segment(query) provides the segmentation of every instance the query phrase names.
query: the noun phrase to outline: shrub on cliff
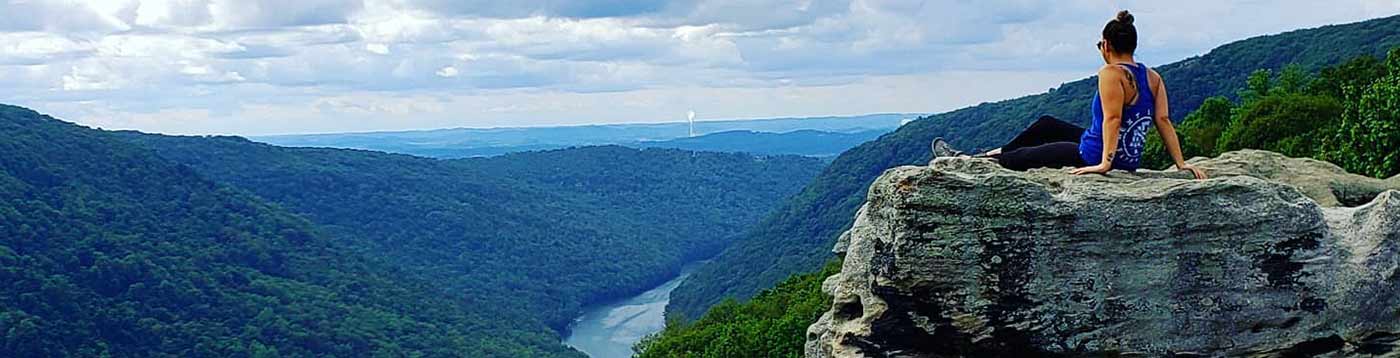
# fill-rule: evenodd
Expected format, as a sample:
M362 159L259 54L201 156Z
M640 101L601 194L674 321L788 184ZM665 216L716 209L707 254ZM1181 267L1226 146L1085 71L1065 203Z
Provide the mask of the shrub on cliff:
M714 307L700 319L691 324L685 324L678 320L671 320L664 331L651 336L636 345L637 357L643 358L698 357L801 357L806 328L831 306L831 298L820 291L824 279L840 271L840 261L831 261L819 272L795 275L772 289L764 291L752 300L742 304L730 299Z
M1325 142L1323 159L1337 163L1349 171L1377 177L1385 177L1400 174L1400 48L1390 53L1386 62L1386 75L1365 86L1343 86L1346 108L1341 120Z
M1259 149L1273 151L1295 157L1310 157L1336 163L1349 171L1376 177L1385 177L1400 174L1400 107L1400 48L1392 51L1384 63L1370 56L1362 56L1341 65L1324 69L1315 77L1292 65L1276 76L1267 70L1256 71L1248 78L1246 89L1240 92L1238 104L1224 97L1211 97L1196 111L1191 114L1177 127L1185 156L1215 156L1224 152L1242 149ZM1145 160L1150 168L1164 168L1172 165L1159 137L1150 135Z

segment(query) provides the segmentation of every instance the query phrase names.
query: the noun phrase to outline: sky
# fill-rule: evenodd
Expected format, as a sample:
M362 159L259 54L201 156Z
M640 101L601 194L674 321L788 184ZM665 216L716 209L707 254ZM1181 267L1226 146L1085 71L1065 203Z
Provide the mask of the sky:
M1400 14L1400 0L1268 1L1177 0L1173 1L709 0L114 0L108 1L0 0L0 102L29 107L56 117L94 127L176 134L224 134L251 135L471 127L529 126L682 121L692 109L699 120L882 113L936 113L984 102L1043 92L1061 83L1090 76L1101 61L1094 46L1104 23L1122 8L1134 12L1141 37L1137 60L1154 66L1205 53L1215 46L1258 35Z

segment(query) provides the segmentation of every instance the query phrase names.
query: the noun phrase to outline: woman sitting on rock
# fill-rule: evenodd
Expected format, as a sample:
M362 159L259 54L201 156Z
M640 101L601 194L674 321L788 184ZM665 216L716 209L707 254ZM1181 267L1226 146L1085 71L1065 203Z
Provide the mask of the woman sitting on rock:
M1074 167L1072 174L1106 173L1112 169L1134 171L1139 167L1148 127L1155 123L1166 147L1178 169L1192 172L1197 179L1205 179L1207 175L1200 169L1185 163L1177 135L1170 120L1166 88L1159 74L1133 59L1138 39L1133 16L1127 11L1122 11L1105 26L1097 47L1106 64L1098 71L1098 92L1092 104L1093 122L1088 130L1049 116L1042 117L1004 146L977 156L995 159L1004 167L1014 170L1037 168ZM933 142L934 155L940 157L962 155L950 147L941 137Z

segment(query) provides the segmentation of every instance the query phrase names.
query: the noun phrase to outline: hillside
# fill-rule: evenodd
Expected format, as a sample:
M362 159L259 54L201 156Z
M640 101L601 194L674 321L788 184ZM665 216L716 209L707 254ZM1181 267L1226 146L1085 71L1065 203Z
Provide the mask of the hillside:
M941 135L962 148L990 148L1003 143L1040 115L1047 114L1082 123L1088 120L1094 82L1092 78L1068 83L1046 93L976 106L918 119L887 135L843 153L798 195L792 198L738 242L700 269L674 292L668 315L694 318L725 297L750 297L763 287L769 287L792 274L815 270L832 257L829 251L837 236L848 227L870 184L884 169L929 161L928 142ZM1254 38L1221 46L1205 55L1157 67L1169 87L1173 117L1178 121L1212 95L1232 96L1245 85L1247 75L1258 69L1279 69L1294 62L1310 72L1361 55L1384 57L1386 50L1400 45L1400 16L1343 25L1335 25Z
M198 173L107 133L62 122L20 107L0 106L0 254L0 352L13 357L40 357L337 356L450 356L472 351L481 356L580 356L557 345L549 334L521 334L508 328L532 318L504 312L486 314L468 309L461 300L439 295L434 283L375 262L307 221L272 204L202 177Z
M711 256L818 173L824 163L812 158L789 156L757 157L740 154L704 153L664 149L642 150L611 146L510 154L498 157L443 160L357 150L277 147L234 137L174 137L127 132L122 135L209 178L257 196L307 219L330 237L359 252L380 258L396 269L430 281L448 297L463 300L474 313L507 317L493 320L509 326L492 334L553 338L576 316L584 305L638 293L673 276L684 263Z
M594 145L632 145L644 142L655 142L687 138L690 126L684 122L663 123L503 128L461 128L430 130L262 136L250 137L256 141L282 146L362 149L440 158L459 158L500 155L510 153ZM695 133L700 135L734 131L781 133L803 130L843 133L893 130L907 120L917 118L919 114L874 114L859 116L695 121ZM766 154L784 154L751 151Z
M747 131L729 131L708 134L701 136L660 141L637 142L628 146L648 148L670 148L699 151L749 153L771 155L798 155L818 157L833 157L849 149L876 138L889 131L876 130L847 133L806 130L799 130L790 132L778 133Z

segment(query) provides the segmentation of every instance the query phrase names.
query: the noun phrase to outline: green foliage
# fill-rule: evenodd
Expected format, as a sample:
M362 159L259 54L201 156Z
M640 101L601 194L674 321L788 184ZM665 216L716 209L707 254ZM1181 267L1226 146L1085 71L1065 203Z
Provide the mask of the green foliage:
M840 261L832 260L822 271L792 276L772 289L763 291L745 304L729 299L716 306L698 320L689 324L676 320L669 321L666 329L645 339L634 348L639 358L661 358L794 357L802 357L806 328L831 306L831 299L820 291L824 279L840 271Z
M306 217L341 240L347 240L401 268L436 282L449 294L461 295L487 310L537 318L555 330L563 330L586 304L625 297L671 278L684 263L711 256L818 172L823 163L815 159L791 156L759 157L730 153L701 153L668 149L641 150L612 146L509 154L497 157L444 160L354 150L274 147L237 138L178 137L132 134L130 138L211 178L248 191Z
M1239 98L1244 101L1252 101L1269 95L1269 90L1273 87L1272 72L1267 69L1260 69L1251 73L1246 82L1246 86L1239 94Z
M1311 157L1316 155L1322 130L1341 116L1342 107L1337 99L1324 96L1306 95L1277 89L1273 94L1251 101L1247 101L1236 111L1230 126L1219 136L1216 150L1204 155L1216 155L1223 152L1247 148L1269 150L1295 157Z
M229 356L358 356L582 357L560 343L557 333L584 305L635 293L669 278L685 262L711 254L821 169L818 159L599 147L511 155L487 159L438 160L353 150L279 148L230 137L173 137L83 129L15 106L0 108L0 232L0 356Z
M1223 152L1248 148L1281 152L1292 157L1312 157L1316 155L1324 127L1329 127L1341 114L1341 102L1331 96L1306 93L1313 77L1296 64L1289 64L1276 78L1267 70L1259 70L1250 75L1246 89L1240 96L1241 105L1233 111L1229 125L1219 132L1216 144L1195 154L1202 155L1217 155ZM1186 127L1187 133L1210 137L1210 133L1194 133L1195 127ZM1206 130L1215 130L1214 126ZM1219 113L1209 113L1213 116Z
M1304 92L1314 79L1297 65L1289 65L1275 77L1266 69L1254 72L1248 80L1247 88L1240 97L1242 103L1232 110L1228 124L1219 133L1216 126L1184 126L1183 132L1195 138L1192 148L1182 148L1189 155L1214 156L1224 152L1246 148L1268 150L1296 157L1311 157L1316 155L1322 130L1326 129L1341 116L1342 106L1337 98ZM1207 146L1200 142L1210 139L1212 132L1218 133L1215 145ZM1207 116L1218 116L1220 111L1213 109Z
M1315 79L1293 67L1273 79L1264 71L1255 71L1241 97L1243 102L1237 106L1223 98L1212 98L1177 127L1186 156L1214 156L1224 152L1246 148L1269 150L1295 157L1309 157L1331 161L1352 172L1379 177L1400 174L1396 152L1400 149L1400 125L1396 124L1400 107L1396 103L1396 73L1400 73L1400 48L1392 52L1385 63L1368 56L1359 57L1337 66L1323 69ZM1170 163L1159 138L1149 138L1147 167L1166 168Z
M894 166L926 163L930 158L928 143L935 137L946 137L957 147L969 150L999 147L1041 115L1052 115L1068 121L1087 125L1095 81L1091 78L1064 84L1049 92L1005 101L989 103L926 117L903 126L899 130L843 153L800 193L767 218L758 227L698 271L675 291L668 313L696 317L726 297L746 298L794 273L814 270L831 257L829 250L836 237L849 226L872 181L885 170ZM1249 39L1222 46L1205 55L1157 67L1170 93L1170 108L1177 118L1200 107L1207 98L1222 95L1234 96L1243 89L1250 72L1259 69L1282 70L1286 64L1295 64L1308 73L1364 55L1379 56L1400 44L1400 15L1358 23L1323 27Z
M1311 76L1300 66L1296 64L1288 64L1278 76L1276 80L1273 84L1274 88L1273 92L1283 94L1295 94L1302 93L1312 80Z
M1188 133L1182 140L1183 150L1188 153L1199 153L1203 155L1207 153L1217 153L1216 146L1219 139L1232 122L1232 115L1235 109L1234 104L1224 97L1213 97L1205 102L1198 110L1188 115L1181 125L1182 130ZM1166 150L1160 150L1158 154L1165 154Z
M1345 89L1351 87L1360 87L1368 85L1377 79L1386 75L1386 68L1376 56L1359 56L1337 66L1322 69L1315 80L1310 83L1308 93L1326 96L1333 98L1345 98Z
M527 348L520 342L479 333L488 317L472 314L457 300L434 294L428 283L367 260L328 239L307 221L258 199L200 177L186 167L165 161L108 133L77 127L16 107L0 106L0 195L0 355L15 357L56 357L319 356L362 356L383 349L392 341L399 351L426 356L455 356L476 350L484 356L571 355L566 349L542 345ZM478 344L499 347L480 351Z
M1386 74L1365 87L1344 86L1346 109L1336 129L1326 142L1323 158L1338 163L1350 171L1378 177L1386 177L1400 174L1400 48L1390 53L1385 65Z
M1190 114L1180 124L1175 126L1185 159L1195 156L1201 156L1216 152L1216 145L1222 134L1230 125L1235 106L1227 97L1213 97L1208 99L1195 111ZM1174 165L1159 135L1149 135L1145 146L1143 158L1143 167L1161 169Z

